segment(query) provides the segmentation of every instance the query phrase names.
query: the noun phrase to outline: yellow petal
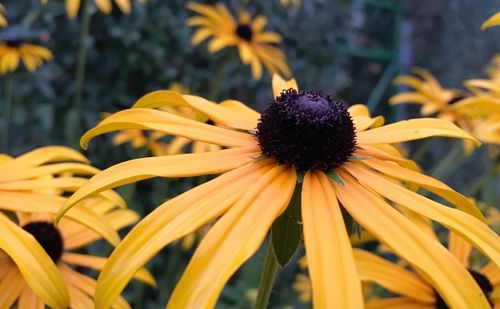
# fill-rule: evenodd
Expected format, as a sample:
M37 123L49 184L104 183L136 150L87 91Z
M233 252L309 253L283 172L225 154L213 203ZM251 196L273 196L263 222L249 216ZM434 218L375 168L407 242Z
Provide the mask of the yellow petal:
M260 117L260 114L254 110L250 108L241 102L236 100L225 100L220 103L219 106L224 107L222 108L228 109L237 113L242 117L245 117L249 123L257 123Z
M242 146L256 143L254 137L248 134L206 124L170 113L151 109L137 108L125 110L116 113L105 119L95 127L85 133L82 137L80 142L82 147L86 148L90 139L94 137L111 131L127 129L140 129L160 131L169 134L182 136L192 139L224 146ZM217 110L223 110L226 115L231 114L235 114L214 104ZM218 123L225 124L218 118L212 118ZM252 131L255 127L256 123L252 128Z
M500 284L500 267L499 267L495 264L491 262L488 263L488 264L481 269L481 273L485 275L489 279L492 284L492 285L496 285Z
M23 288L25 289L26 287L24 280L19 271L16 267L10 267L5 275L0 282L0 286L2 293L0 293L0 304L2 308L10 308L16 301L22 292Z
M389 103L389 104L394 105L405 103L409 103L428 104L434 104L429 98L419 93L413 92L403 92L405 93L401 93L397 94L390 98Z
M134 103L133 108L151 108L168 107L172 107L189 106L189 103L184 99L182 95L175 91L167 90L158 90L160 91L155 91L147 94L142 97Z
M486 117L490 115L496 114L500 114L500 100L493 97L484 95L482 95L469 98L465 99L451 106L449 110L455 111L464 115L468 117Z
M30 309L45 309L45 305L42 300L38 298L31 288L27 286L25 286L19 298L18 304L18 308L21 309L25 308Z
M123 13L126 14L130 14L131 10L131 7L130 0L115 0L115 2Z
M287 207L292 195L296 182L295 170L281 165L277 165L255 183L247 189L245 193L225 215L220 218L203 239L170 297L167 308L212 308L215 304L220 293L226 282L241 265L257 251L274 221Z
M66 211L68 211L73 205L89 196L111 188L138 181L154 177L188 177L221 173L235 168L253 160L253 158L259 155L260 151L255 147L252 148L239 148L217 151L206 153L174 155L170 156L141 158L120 163L101 172L93 177L67 200L57 215L56 221L59 221Z
M500 12L498 12L487 20L481 25L481 30L484 30L491 27L500 25Z
M50 146L46 147L41 147L22 155L7 163L0 165L0 171L12 170L16 170L22 168L32 167L52 162L61 161L77 161L85 163L89 163L88 159L80 153L70 148L61 146Z
M22 169L5 171L0 173L0 182L7 182L50 175L57 174L65 173L80 174L84 174L89 175L97 173L99 170L91 166L79 163L54 163L56 164L51 164L39 166L31 168Z
M360 281L355 265L349 238L338 202L328 178L323 172L316 172L308 171L304 178L302 192L302 215L304 234L304 241L312 287L314 308L363 308L363 298Z
M450 307L455 308L488 308L488 302L470 274L444 247L421 230L386 202L360 184L353 178L345 172L338 170L338 174L344 181L344 185L333 183L337 195L341 203L357 222L384 243L426 275L426 279L433 285Z
M188 191L162 204L137 224L110 256L107 263L99 276L95 299L97 308L105 309L110 307L113 302L132 278L133 274L152 258L157 252L170 243L194 231L223 213L240 197L243 191L261 178L271 167L271 163L267 161L258 161L224 174L215 179Z
M466 212L480 220L487 222L481 212L471 200L457 192L442 182L438 180L420 173L380 160L373 158L361 161L360 162L386 175L393 177L397 179L416 184L437 195L450 202L458 208Z
M96 270L102 270L107 260L106 258L102 257L73 253L64 253L62 258L65 262L79 266L88 268ZM148 270L144 268L141 268L135 273L134 278L156 288L156 282L154 278Z
M393 297L389 298L379 299L375 299L369 300L366 304L366 309L435 309L434 303L432 304L417 302L413 299L405 297Z
M359 275L363 281L367 281L374 282L394 293L399 295L408 297L415 300L432 304L435 300L434 289L419 277L399 265L392 263L374 254L364 250L354 249L354 257Z
M217 123L227 127L244 130L254 130L257 124L254 119L246 117L247 113L242 114L240 110L227 109L220 106L214 103L197 96L188 95L184 95L184 97L191 107L206 115L211 119Z
M66 10L68 17L73 18L74 18L77 16L80 5L80 0L66 0L65 3Z
M456 234L450 231L449 236L449 242L448 246L449 250L462 264L465 268L469 268L469 261L472 248L471 244L466 241Z
M103 13L107 14L111 13L112 9L112 5L111 0L95 0L95 2L97 6Z
M45 303L54 308L66 308L69 304L69 295L63 280L56 267L51 259L33 236L12 222L4 215L0 213L0 232L2 236L0 239L0 248L7 253L17 266L23 277L26 282L33 290ZM16 284L13 279L12 284Z
M432 118L421 118L415 119L401 121L373 129L357 133L357 140L360 145L367 144L373 144L396 143L420 139L435 136L443 136L468 139L474 141L478 146L481 143L469 134L450 122Z
M350 163L345 165L351 175L357 178L359 182L388 199L416 213L431 219L440 223L456 233L471 243L496 263L500 266L500 238L481 221L470 215L462 211L447 207L420 195L390 181L374 173Z
M295 79L285 80L278 74L273 74L272 81L272 86L274 98L280 95L283 90L286 90L291 88L297 91L299 90L297 83Z

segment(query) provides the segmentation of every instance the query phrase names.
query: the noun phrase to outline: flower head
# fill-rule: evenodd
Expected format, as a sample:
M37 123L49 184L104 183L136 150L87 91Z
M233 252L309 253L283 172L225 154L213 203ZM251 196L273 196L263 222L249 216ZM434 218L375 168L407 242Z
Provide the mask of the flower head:
M290 109L289 119L296 120L296 127L291 123L285 123L297 139L303 138L295 133L305 124L310 129L325 125L321 115L339 127L335 134L346 134L351 142L330 145L332 157L314 158L314 152L324 141L325 135L312 136L305 132L306 141L297 141L312 150L306 154L315 163L301 165L302 150L285 144L300 161L282 159L278 152L265 152L261 144L272 144L276 135L261 133L262 126L272 126L272 112L266 111L261 115L243 104L236 105L230 110L199 97L170 94L168 104L188 105L222 126L209 125L150 108L162 106L161 102L141 100L131 109L119 112L101 122L82 137L81 143L84 148L92 137L111 131L129 128L148 129L220 145L226 149L211 152L136 159L118 164L98 174L71 196L59 213L58 219L76 203L105 189L150 177L186 177L215 174L221 175L162 204L142 220L113 252L98 281L96 304L98 308L108 308L136 271L165 246L217 218L216 222L200 243L184 273L170 297L168 308L213 307L222 289L231 276L261 245L274 221L285 211L298 184L298 173L305 173L301 185L301 210L304 242L311 277L314 305L320 308L361 308L363 303L360 280L356 270L350 242L341 211L341 206L366 230L411 262L433 281L446 302L453 306L466 304L472 307L483 307L488 304L481 291L460 263L434 239L429 236L390 203L396 203L405 209L438 222L459 234L496 261L500 255L499 237L485 226L482 215L472 202L443 183L407 167L411 166L391 144L434 136L442 136L475 139L451 123L437 119L414 119L381 126L382 118L372 118L364 105L356 105L345 110L336 99L324 97L318 92L295 92L285 88L275 95L284 110ZM461 210L447 207L406 188L401 182L414 184L438 195ZM274 85L288 84L276 75ZM351 152L354 138L356 146L351 156L345 154Z
M8 22L5 16L5 8L3 4L0 4L0 28L7 26Z
M94 174L98 170L86 164L87 160L81 154L68 148L52 146L36 149L14 159L4 155L0 161L0 225L10 226L12 231L17 231L14 235L5 237L13 248L20 248L23 243L18 239L29 239L32 243L26 252L38 256L45 254L48 258L39 258L43 269L51 272L50 277L53 282L57 278L61 278L59 292L46 282L39 285L33 283L40 271L27 272L25 265L29 257L19 257L0 245L0 287L10 286L3 299L2 305L8 307L17 300L19 308L32 308L47 304L56 308L65 308L68 304L72 307L92 307L96 283L94 279L76 270L74 266L97 270L101 270L107 258L80 253L72 252L78 250L99 239L105 239L115 246L119 241L118 230L137 221L139 216L133 211L124 208L124 201L113 191L108 191L78 204L69 216L62 220L58 226L54 225L54 215L66 199L62 193L74 191L87 180L77 175ZM142 268L134 277L152 285L156 284L151 275ZM114 305L121 308L130 307L123 298L118 297ZM12 221L3 215L2 211L13 212L16 220Z
M75 18L78 14L80 8L80 4L81 0L65 0L66 11L67 15L71 18ZM100 11L106 14L110 14L112 11L112 0L95 0L96 5ZM114 1L121 11L123 13L128 15L131 11L131 0L114 0ZM46 4L49 0L40 0L41 4ZM140 0L139 3L144 3L146 0Z
M265 32L264 28L267 23L266 17L259 15L253 20L248 12L244 11L241 12L238 21L236 21L226 7L220 3L214 6L189 2L187 6L190 9L200 14L200 16L192 17L188 19L187 24L191 26L199 27L192 37L192 44L197 45L209 37L213 36L208 46L209 52L214 53L226 47L233 46L237 47L242 62L247 65L250 65L254 79L259 80L262 76L262 65L264 65L271 74L278 73L289 75L290 71L286 62L286 58L283 52L272 44L280 43L282 39L279 34L272 32Z
M40 66L42 65L44 61L48 61L52 60L53 56L50 50L42 46L16 41L6 41L0 43L0 74L3 75L14 71L18 68L20 60L22 60L27 70L32 73Z
M500 25L500 12L499 12L495 14L487 20L481 25L481 30L484 30L491 27Z

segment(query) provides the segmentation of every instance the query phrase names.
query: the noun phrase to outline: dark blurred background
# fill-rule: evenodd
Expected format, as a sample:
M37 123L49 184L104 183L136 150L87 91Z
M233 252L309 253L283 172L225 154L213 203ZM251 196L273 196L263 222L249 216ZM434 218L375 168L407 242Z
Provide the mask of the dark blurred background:
M300 8L282 6L279 0L246 1L246 7L252 14L262 14L268 17L269 23L266 29L279 32L284 38L282 48L286 54L293 73L302 89L319 89L340 97L350 104L365 102L374 114L383 114L389 122L418 115L416 106L389 108L387 99L398 90L390 84L396 75L408 73L412 66L421 66L431 71L445 87L462 88L462 80L484 77L483 70L494 54L500 51L499 29L480 30L481 23L500 9L500 1L433 0L383 1L367 0L303 0ZM86 39L87 53L86 74L83 92L84 125L87 130L98 121L101 112L112 112L129 107L141 96L153 90L164 89L175 82L183 83L193 94L207 96L219 66L231 56L231 52L208 53L205 44L192 48L189 40L193 31L185 25L186 18L192 14L185 8L186 1L177 0L148 0L145 6L134 1L131 15L123 15L115 6L111 15L100 13L91 1L90 35ZM44 65L33 75L19 68L14 75L14 105L8 153L17 155L38 146L61 144L75 147L82 130L76 126L74 101L76 64L81 26L81 17L71 20L65 15L63 0L51 0L43 7L38 0L3 0L10 26L0 31L0 41L13 37L47 46L54 53L54 61ZM163 305L192 251L184 251L178 246L171 246L149 264L160 283L157 291L133 283L127 290L127 296L134 308L156 308ZM424 169L449 182L457 189L466 188L492 166L485 146L475 152L472 158L461 158L460 164L453 160L445 166L435 167L449 151L452 142L442 139L418 161ZM236 98L261 111L272 99L270 77L267 71L261 81L253 81L249 69L233 56L217 99ZM156 180L120 189L133 208L144 214L164 199L188 188L199 180L168 181ZM220 301L220 307L249 307L255 294L262 257L261 252L239 272L226 289ZM104 168L118 162L146 154L126 146L116 147L110 144L110 135L94 139L87 154L96 166ZM290 287L296 265L281 274L271 304L274 308L288 303L301 307ZM241 1L221 1L236 12ZM5 78L0 78L0 99L3 104ZM498 184L494 184L489 194L497 195Z

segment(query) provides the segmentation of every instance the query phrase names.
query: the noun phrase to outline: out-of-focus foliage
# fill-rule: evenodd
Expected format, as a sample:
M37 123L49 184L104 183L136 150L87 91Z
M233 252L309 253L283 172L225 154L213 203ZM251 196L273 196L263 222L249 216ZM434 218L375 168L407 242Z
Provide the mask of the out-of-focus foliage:
M222 0L235 14L243 3L252 14L262 14L268 17L268 30L277 32L284 38L281 47L287 56L292 73L303 89L317 88L341 97L351 104L363 101L377 114L385 114L389 121L418 112L412 107L401 107L390 112L386 101L396 89L390 85L395 75L408 73L410 67L417 65L431 70L446 88L461 88L463 80L482 77L482 71L495 53L500 52L499 28L480 32L481 23L496 12L495 3L478 3L474 1L427 1L318 0L302 1L300 6L283 6L281 0L260 0L250 1ZM249 68L241 64L235 51L209 54L205 45L193 47L190 42L193 30L185 25L186 19L193 15L182 0L149 0L144 4L132 0L132 13L124 16L116 6L110 15L102 13L88 0L91 13L90 32L85 41L87 48L86 73L83 94L84 129L92 128L104 112L113 112L130 106L141 96L153 90L165 89L175 82L186 85L192 93L206 97L213 92L213 83L220 66L227 62L227 69L216 99L236 98L261 111L272 99L271 78L266 72L259 82L253 79ZM42 145L63 144L77 147L77 141L82 132L77 130L74 104L76 67L81 27L81 14L74 19L67 18L64 0L52 0L42 6L38 0L2 0L9 26L0 30L0 40L19 39L47 46L55 58L32 74L22 68L13 75L13 109L8 152L15 155ZM420 155L419 160L424 169L438 174L438 178L449 181L454 188L466 194L472 194L494 206L497 182L484 186L485 173L494 168L485 148L479 149L463 164L436 167L436 163L450 150L450 142L443 143L435 142L432 150ZM184 251L180 243L163 251L148 266L158 281L158 291L139 284L132 284L125 293L133 308L156 308L164 305L193 250ZM120 190L131 206L143 216L162 200L176 195L205 180L197 178L181 180L154 180L124 187ZM225 290L219 302L219 308L251 308L255 298L263 252L259 252L238 273ZM130 158L144 156L145 149L135 149L128 144L118 147L111 146L112 135L94 139L88 154L94 165L102 168ZM286 304L302 307L297 294L290 288L298 268L295 263L280 274L271 299L271 307L279 307ZM5 80L0 78L0 95L3 100Z

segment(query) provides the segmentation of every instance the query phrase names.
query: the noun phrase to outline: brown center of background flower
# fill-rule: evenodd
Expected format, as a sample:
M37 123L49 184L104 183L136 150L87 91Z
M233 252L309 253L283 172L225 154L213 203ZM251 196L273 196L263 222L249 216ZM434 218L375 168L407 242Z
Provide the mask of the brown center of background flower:
M26 224L22 228L35 237L38 242L55 263L58 262L63 252L63 240L61 235L58 229L51 223L43 221L36 221Z

